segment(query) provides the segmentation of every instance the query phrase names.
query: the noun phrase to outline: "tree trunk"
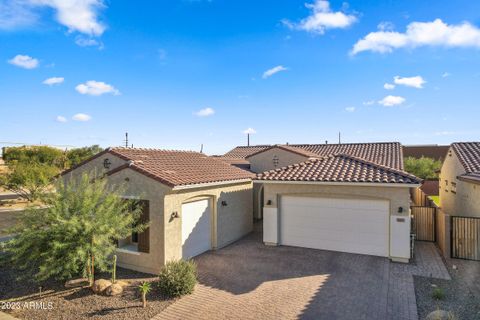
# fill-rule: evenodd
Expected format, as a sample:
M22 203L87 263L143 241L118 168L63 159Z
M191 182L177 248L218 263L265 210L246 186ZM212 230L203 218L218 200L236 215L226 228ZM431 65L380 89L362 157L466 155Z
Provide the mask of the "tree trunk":
M146 308L147 303L146 298L146 293L142 293L143 308Z

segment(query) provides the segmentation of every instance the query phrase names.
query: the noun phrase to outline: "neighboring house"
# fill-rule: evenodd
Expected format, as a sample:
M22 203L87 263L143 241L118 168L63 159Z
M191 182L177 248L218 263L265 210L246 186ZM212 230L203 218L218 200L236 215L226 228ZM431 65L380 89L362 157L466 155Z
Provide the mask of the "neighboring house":
M463 143L453 143L450 147L446 158L441 169L440 178L440 203L444 212L453 216L469 216L480 217L480 142L467 142Z
M404 157L412 157L418 159L422 157L434 158L432 159L443 161L445 158L449 149L449 145L411 145L407 146L403 146L403 153Z
M117 253L120 266L144 272L157 274L167 261L193 257L208 250L220 248L237 240L252 230L252 174L247 171L236 168L220 160L196 152L125 148L111 148L104 151L62 174L65 179L76 178L84 172L106 177L109 184L125 184L125 191L122 197L129 199L138 199L144 210L141 220L149 222L149 228L140 234L135 234L119 242Z

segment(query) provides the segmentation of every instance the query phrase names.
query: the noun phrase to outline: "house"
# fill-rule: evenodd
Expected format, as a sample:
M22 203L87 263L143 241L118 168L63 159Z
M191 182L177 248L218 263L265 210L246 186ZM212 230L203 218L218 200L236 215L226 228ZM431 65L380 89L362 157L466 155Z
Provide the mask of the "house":
M433 159L443 161L445 158L449 149L449 145L409 145L407 146L403 146L403 153L404 157L411 157L419 159L419 158L424 157L432 158Z
M62 173L62 177L67 180L86 172L107 178L109 184L115 185L124 184L125 188L122 198L138 200L143 209L142 220L149 222L149 228L140 234L135 234L119 242L117 253L119 266L144 272L157 274L163 265L170 260L187 259L206 251L223 247L237 240L252 230L252 173L235 167L215 158L196 152L125 148L109 148L75 167Z
M251 146L251 153L247 152L250 147L238 147L226 154L245 157L250 163L251 170L258 173L257 178L254 182L254 206L257 218L263 218L264 242L271 245L288 245L311 248L373 255L387 257L396 261L407 262L410 257L410 189L419 187L421 181L414 176L403 171L403 158L401 145L397 143L360 143L354 144L281 145L261 146L260 151Z
M480 217L480 142L464 142L462 143L453 143L450 147L441 169L440 176L440 202L443 211L452 216L459 216Z

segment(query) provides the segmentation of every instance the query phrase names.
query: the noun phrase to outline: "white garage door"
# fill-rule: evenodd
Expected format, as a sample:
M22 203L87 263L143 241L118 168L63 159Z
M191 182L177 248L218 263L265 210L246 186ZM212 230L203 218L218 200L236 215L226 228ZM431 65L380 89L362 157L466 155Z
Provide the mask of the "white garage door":
M183 259L188 259L200 254L211 249L211 209L209 200L202 200L193 202L182 204L182 255Z
M389 250L389 201L355 199L343 199L283 196L281 202L280 240L282 245L287 245L336 251L382 256L388 256Z

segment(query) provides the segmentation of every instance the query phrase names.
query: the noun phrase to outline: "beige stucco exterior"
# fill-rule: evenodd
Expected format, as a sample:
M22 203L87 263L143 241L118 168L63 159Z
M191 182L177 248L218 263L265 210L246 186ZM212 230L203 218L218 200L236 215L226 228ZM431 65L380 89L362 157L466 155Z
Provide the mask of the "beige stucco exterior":
M308 157L289 151L287 151L277 147L260 152L247 158L250 163L250 170L256 173L259 173L270 170L287 166L292 164L299 163L306 161ZM273 160L276 155L278 163L275 167Z
M454 150L450 148L441 169L439 186L440 206L445 213L452 216L469 216L480 217L480 184L475 183L458 179L457 177L465 173L465 170ZM452 183L456 183L456 188L453 189Z
M149 253L145 253L122 249L122 240L117 254L119 266L143 272L157 274L167 261L182 259L182 237L181 233L182 223L182 204L189 201L198 200L206 197L210 199L212 211L212 249L218 249L242 237L252 231L253 223L252 190L254 184L250 181L245 181L213 184L206 186L176 190L165 185L130 168L126 168L107 177L109 183L113 185L123 185L124 193L121 197L148 200L150 209L149 239L150 247ZM71 173L67 173L64 177L76 177L85 172L97 172L97 174L104 172L103 162L107 157L112 164L110 170L125 163L125 161L107 153L75 169ZM179 218L172 218L172 212L178 212ZM222 206L222 201L226 201L226 206Z

